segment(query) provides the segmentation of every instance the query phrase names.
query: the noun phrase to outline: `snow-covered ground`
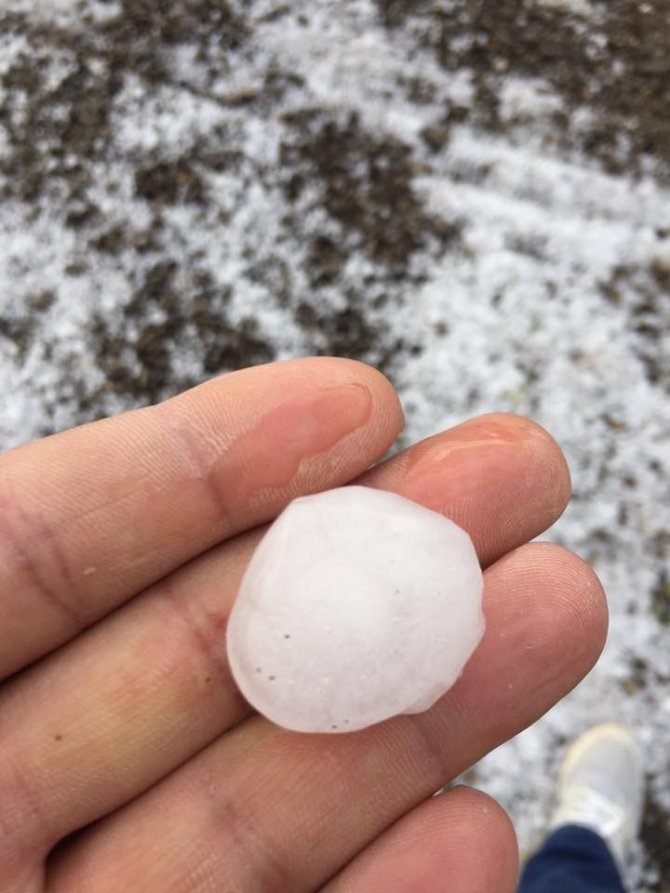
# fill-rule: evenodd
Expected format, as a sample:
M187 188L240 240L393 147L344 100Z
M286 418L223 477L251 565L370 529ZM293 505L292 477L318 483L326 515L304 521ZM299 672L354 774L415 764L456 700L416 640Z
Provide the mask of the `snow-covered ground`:
M591 560L609 591L612 630L603 658L587 680L543 720L482 762L471 777L510 809L523 847L531 846L549 809L554 771L568 740L599 718L629 721L646 747L650 793L642 845L629 879L635 891L670 890L670 791L670 115L670 10L667 3L493 0L367 0L166 4L151 0L3 0L0 22L0 442L4 448L91 418L159 399L217 372L268 359L323 352L360 357L381 366L400 390L408 415L407 443L469 416L494 409L527 413L546 426L564 447L572 469L575 495L568 512L548 535Z

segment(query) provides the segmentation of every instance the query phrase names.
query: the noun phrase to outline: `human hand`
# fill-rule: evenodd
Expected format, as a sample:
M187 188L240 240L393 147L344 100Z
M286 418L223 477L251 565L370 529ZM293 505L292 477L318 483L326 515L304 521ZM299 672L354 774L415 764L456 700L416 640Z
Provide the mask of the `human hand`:
M82 427L11 451L0 458L0 675L7 680L0 692L0 890L15 893L145 893L252 893L326 890L330 893L398 893L439 890L506 893L516 888L517 854L513 830L501 809L487 796L461 787L433 799L433 791L543 714L588 672L603 645L607 613L598 579L580 559L553 545L527 543L557 519L569 496L569 477L561 453L548 435L529 421L506 415L487 415L437 435L370 469L391 445L402 425L402 413L389 383L371 368L350 361L324 358L272 364L218 378L162 404ZM450 517L470 532L485 568L487 633L458 683L427 713L397 718L349 735L305 735L285 731L249 711L231 679L225 655L225 626L240 579L264 528L293 497L355 481L399 493Z

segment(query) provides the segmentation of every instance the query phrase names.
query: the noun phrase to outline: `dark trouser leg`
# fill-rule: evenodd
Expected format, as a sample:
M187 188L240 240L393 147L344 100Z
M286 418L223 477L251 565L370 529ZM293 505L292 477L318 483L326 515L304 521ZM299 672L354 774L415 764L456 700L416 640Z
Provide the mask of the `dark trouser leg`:
M601 837L589 829L574 825L567 825L553 832L541 848L526 864L522 872L518 893L625 893L619 872L609 849Z

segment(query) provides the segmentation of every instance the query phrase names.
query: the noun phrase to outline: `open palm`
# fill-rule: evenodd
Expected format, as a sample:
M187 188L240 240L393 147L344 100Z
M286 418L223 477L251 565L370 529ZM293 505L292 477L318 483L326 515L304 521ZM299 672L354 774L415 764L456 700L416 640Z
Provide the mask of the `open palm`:
M371 467L396 439L403 417L390 383L372 369L351 361L321 358L267 365L219 378L159 405L95 423L10 451L0 459L0 675L6 680L0 692L0 889L9 893L145 893L308 893L453 891L459 893L508 893L516 887L517 855L513 830L501 809L486 796L462 787L434 799L433 791L544 713L588 672L603 644L607 614L598 579L580 559L553 545L527 543L557 519L569 496L569 476L559 449L541 428L516 416L488 415L465 423ZM232 681L225 654L225 624L242 575L265 526L293 497L353 482L394 491L449 516L471 533L485 570L487 634L457 685L425 714L402 716L350 735L302 735L283 730L250 711Z

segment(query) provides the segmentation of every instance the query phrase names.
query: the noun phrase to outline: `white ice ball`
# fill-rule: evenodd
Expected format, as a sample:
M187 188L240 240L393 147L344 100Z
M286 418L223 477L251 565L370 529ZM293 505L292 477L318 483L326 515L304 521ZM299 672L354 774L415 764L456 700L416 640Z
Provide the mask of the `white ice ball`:
M274 722L289 729L306 732L342 732L360 729L395 715L426 710L453 685L483 635L485 624L482 612L483 579L475 549L467 533L447 518L393 493L359 486L349 486L294 500L272 525L252 557L229 620L227 638L230 667L240 690L251 705Z

